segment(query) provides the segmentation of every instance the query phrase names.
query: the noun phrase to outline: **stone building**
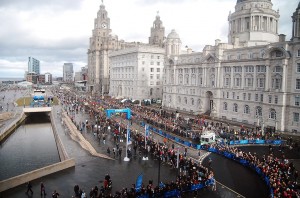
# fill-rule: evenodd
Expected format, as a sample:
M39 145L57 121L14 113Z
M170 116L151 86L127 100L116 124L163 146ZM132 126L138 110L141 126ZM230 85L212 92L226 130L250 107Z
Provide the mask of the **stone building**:
M216 118L257 125L265 129L269 129L278 131L299 132L300 126L299 114L300 110L300 3L293 16L293 33L290 41L285 41L285 35L278 35L278 28L279 12L273 10L271 0L237 0L234 13L230 13L228 17L229 24L228 43L223 43L219 40L215 40L215 45L206 45L202 52L192 52L191 48L182 52L180 38L176 32L172 31L168 36L165 43L166 52L164 74L163 97L163 106L174 110L187 112L195 114L208 114Z
M110 27L110 19L103 3L102 3L94 21L94 28L92 31L92 35L89 41L89 48L87 53L88 55L88 69L87 86L90 93L98 95L103 94L108 94L109 90L110 71L109 64L109 53L116 50L121 49L128 47L135 46L137 43L127 43L123 40L119 40L117 35L114 35Z
M109 56L110 62L110 68L111 72L110 81L110 90L109 95L118 98L128 98L141 101L143 99L153 99L162 98L162 77L164 65L164 49L156 46L139 44L137 47L129 48L112 52Z

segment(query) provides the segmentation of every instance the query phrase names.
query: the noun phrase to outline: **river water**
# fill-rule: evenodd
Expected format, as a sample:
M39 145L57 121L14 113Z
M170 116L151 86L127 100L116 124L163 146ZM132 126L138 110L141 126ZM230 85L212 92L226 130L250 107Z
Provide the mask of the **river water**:
M15 132L4 142L0 146L0 180L2 180L28 172L49 165L56 163L60 161L50 120L46 114L37 113L39 114L31 114L21 126L17 128Z

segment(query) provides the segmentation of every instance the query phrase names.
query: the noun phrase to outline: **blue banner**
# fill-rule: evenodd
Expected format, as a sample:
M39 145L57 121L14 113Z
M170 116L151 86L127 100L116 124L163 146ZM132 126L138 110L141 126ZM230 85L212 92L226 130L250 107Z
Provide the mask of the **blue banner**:
M130 145L132 143L131 140L131 136L129 126L127 129L127 145Z
M148 137L149 135L149 126L147 125L145 125L145 136Z
M141 174L137 177L136 182L136 190L138 193L141 189L143 180L143 174Z

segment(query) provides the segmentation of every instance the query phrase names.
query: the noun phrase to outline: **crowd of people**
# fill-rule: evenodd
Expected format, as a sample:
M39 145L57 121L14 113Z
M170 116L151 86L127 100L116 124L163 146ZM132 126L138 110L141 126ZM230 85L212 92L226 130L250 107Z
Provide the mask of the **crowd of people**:
M284 155L280 158L274 156L273 151L274 151L272 146L269 147L269 154L259 157L256 153L244 152L240 149L236 147L231 147L227 145L215 144L209 146L212 148L216 148L222 155L225 151L234 155L234 159L244 159L249 163L249 167L254 168L258 167L262 174L268 178L270 185L272 191L275 197L299 197L300 195L299 193L300 187L297 182L298 176L298 172L295 168L294 164L287 159ZM278 147L278 149L283 149L283 147Z
M187 120L176 113L169 112L159 109L150 109L146 107L123 103L111 98L105 100L101 100L101 103L93 102L86 98L81 99L81 105L71 96L61 98L62 104L67 104L70 112L83 109L90 114L90 118L94 122L89 122L91 126L89 129L100 139L104 137L108 133L113 133L116 145L120 139L125 138L127 124L118 122L113 119L107 119L104 110L111 108L116 109L129 107L132 111L132 121L137 122L143 121L174 134L183 137L187 137L186 130L202 131L205 128L209 127L219 133L228 133L233 135L227 137L231 139L265 139L275 136L271 131L267 132L263 135L259 128L247 128L241 125L240 130L235 130L226 123L218 123L208 122L207 119L194 117ZM210 145L220 150L232 153L238 158L246 159L252 165L261 169L262 173L268 177L275 197L294 197L299 196L297 183L298 173L295 169L294 165L285 158L277 158L271 153L267 155L260 157L254 154L244 152L237 148L226 145L216 144ZM213 172L199 164L188 158L184 154L180 155L179 167L182 172L177 178L177 180L164 185L163 188L160 186L155 186L151 183L143 187L139 193L157 194L174 189L179 189L183 190L193 184L204 182L213 177ZM147 144L147 148L144 148L145 143L143 137L138 133L132 133L134 141L134 146L138 146L138 149L148 153L155 158L165 162L176 169L176 152L173 147L166 144L159 144L154 142L149 138ZM134 186L129 189L125 188L116 192L115 197L133 197L137 195ZM98 195L93 197L105 197L104 192L99 191ZM84 103L88 103L90 106L83 106Z
M128 152L137 155L138 152L141 157L146 155L153 159L158 160L172 168L179 168L180 173L175 181L156 186L151 182L148 184L142 186L138 193L133 185L130 189L126 188L119 191L116 191L114 195L107 191L104 184L99 189L95 187L90 191L90 197L135 197L139 195L147 194L151 197L159 196L168 191L176 189L182 192L190 190L191 185L204 184L209 180L214 182L213 171L199 164L198 162L188 158L185 153L179 154L179 160L177 163L177 156L174 144L161 143L155 142L151 137L147 138L145 145L145 138L140 133L136 133L136 130L132 130L135 132L131 134L133 151L129 150ZM114 158L117 154L120 158L122 151L119 146L120 139L124 138L126 131L127 123L120 123L112 119L108 119L103 111L96 111L99 107L97 108L90 108L88 112L92 121L88 121L91 125L90 130L99 140L109 133L115 137L114 140L115 146L117 150L112 150ZM85 107L75 102L73 97L60 97L61 100L69 116L72 118L74 112L80 111ZM118 108L115 103L114 105L102 107L105 108ZM75 194L76 197L81 197L79 189ZM78 125L79 129L82 123L76 123L74 118L73 121ZM216 190L215 181L212 185L214 190ZM107 152L110 156L110 150L108 147ZM134 112L136 118L138 114Z

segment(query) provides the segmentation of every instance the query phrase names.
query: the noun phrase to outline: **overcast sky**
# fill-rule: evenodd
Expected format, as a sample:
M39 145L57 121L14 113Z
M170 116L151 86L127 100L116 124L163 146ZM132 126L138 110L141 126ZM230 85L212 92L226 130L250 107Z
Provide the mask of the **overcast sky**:
M74 70L79 71L81 67L87 65L87 53L89 38L92 33L93 23L101 4L101 0L0 0L0 78L13 77L23 77L27 67L28 56L31 56L39 60L41 65L41 73L49 72L55 76L62 76L62 65L66 62L72 62L74 65ZM222 42L227 42L228 26L228 17L229 11L234 12L234 7L237 0L103 0L111 22L111 28L114 34L118 35L119 39L123 39L126 41L134 41L147 42L153 22L158 11L166 31L166 36L173 28L177 31L182 41L182 46L189 46L195 51L201 51L204 45L210 44L214 44L215 39L221 39ZM288 41L291 37L292 26L291 17L300 0L272 0L274 10L279 9L281 17L279 23L279 33L286 34Z

